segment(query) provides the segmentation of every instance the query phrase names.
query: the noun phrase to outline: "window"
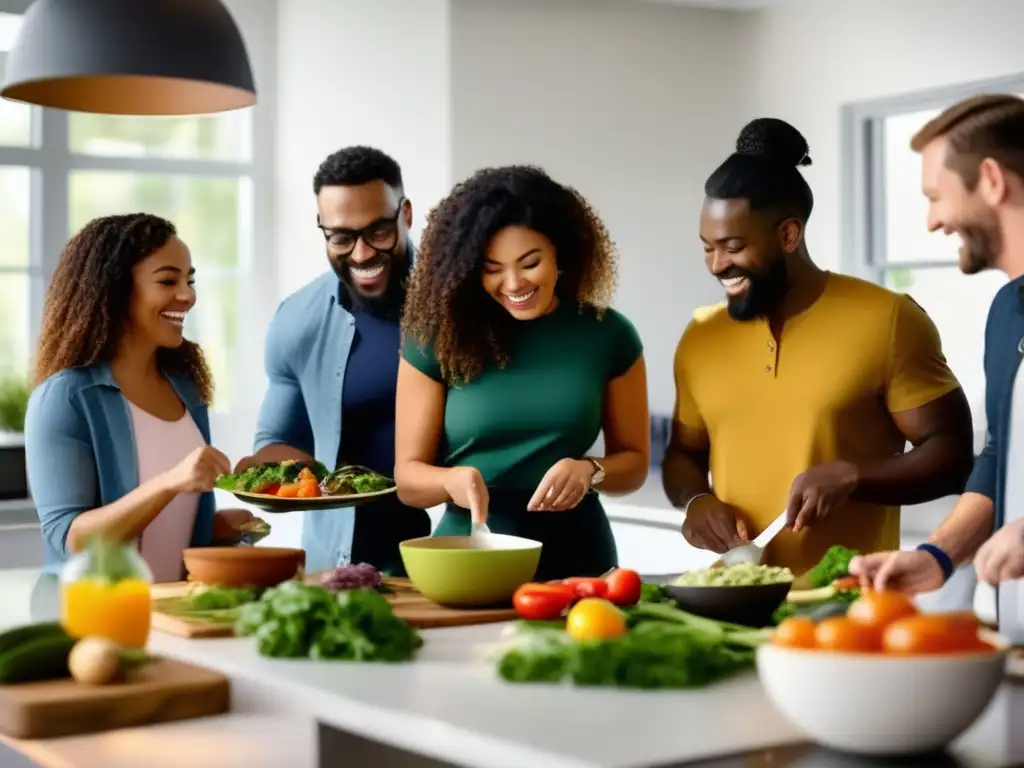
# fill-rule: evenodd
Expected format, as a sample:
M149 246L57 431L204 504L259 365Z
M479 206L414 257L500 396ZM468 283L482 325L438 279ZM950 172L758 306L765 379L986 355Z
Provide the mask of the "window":
M35 111L30 107L0 99L0 380L12 376L26 376L33 335L32 329L31 300L33 289L41 287L41 269L30 248L31 220L30 201L32 182L31 154L26 151L32 145ZM0 12L0 80L4 75L7 53L19 28L21 16Z
M236 358L238 352L239 296L245 291L252 248L253 168L252 109L198 117L127 117L43 110L0 99L0 376L27 373L41 318L46 280L52 273L66 240L93 217L144 210L175 222L182 240L189 246L195 268L198 301L187 322L186 335L202 345L216 382L215 411L228 411L238 387ZM21 17L0 12L0 73Z
M236 348L238 309L237 292L242 263L239 253L246 238L244 231L249 220L250 180L246 178L96 170L72 170L69 179L68 205L71 232L75 232L92 219L106 214L139 210L161 215L175 223L181 238L189 247L196 270L197 305L188 315L186 334L202 344L217 387L217 407L223 409L228 404L233 385L232 376L234 369L231 358Z
M981 92L1024 92L1024 77L1013 80L978 84L847 107L844 116L848 202L847 206L845 269L910 295L927 311L938 328L948 362L964 388L979 428L984 426L983 334L992 297L1007 280L1003 272L991 271L968 277L962 274L956 264L960 238L926 231L927 201L921 192L920 156L909 148L911 137L926 122L956 101Z

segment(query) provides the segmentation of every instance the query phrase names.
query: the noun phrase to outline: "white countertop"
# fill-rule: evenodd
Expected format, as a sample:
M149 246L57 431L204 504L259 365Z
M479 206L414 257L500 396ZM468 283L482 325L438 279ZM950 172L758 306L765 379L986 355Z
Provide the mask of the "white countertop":
M630 692L605 689L505 684L497 677L493 660L483 659L489 645L498 640L504 624L424 631L425 644L414 663L394 665L329 663L267 659L259 656L252 641L241 639L191 641L155 634L150 643L154 650L223 671L231 677L273 687L276 696L303 710L318 721L394 747L463 765L499 768L621 768L679 762L802 740L772 709L753 674L699 691L675 692ZM538 706L538 696L543 695L544 707Z
M497 677L493 660L482 658L505 625L425 630L425 644L415 662L397 665L332 663L269 659L259 656L251 639L187 640L155 632L151 635L150 650L224 672L233 680L237 701L240 691L259 704L260 714L289 713L402 749L467 766L573 768L643 766L689 760L800 740L800 735L773 712L752 674L696 692L626 692L617 690L506 684ZM0 571L0 628L29 621L29 599L36 575L27 571ZM76 740L109 741L116 736L101 734ZM536 706L542 692L545 706ZM173 726L187 729L188 722ZM131 729L142 734L150 729Z
M752 673L701 690L662 692L633 692L608 689L506 684L497 677L494 661L484 657L505 625L424 630L425 643L415 662L397 665L336 663L261 658L252 639L188 640L153 632L150 650L224 672L233 680L233 713L225 718L224 738L225 758L235 749L252 749L252 739L266 740L268 757L284 742L294 743L290 768L311 765L312 736L305 737L314 720L372 741L458 765L493 768L620 768L682 763L803 741L802 736L775 712ZM62 749L66 765L92 765L80 759L84 749L97 757L121 744L144 738L156 750L177 732L198 743L218 729L211 719L45 742L50 749ZM28 571L0 571L0 629L29 621L29 597L37 575ZM973 738L990 740L1004 724L993 721L975 729ZM276 732L262 729L261 717L286 718L292 725ZM221 766L268 765L272 762L237 762L232 758Z

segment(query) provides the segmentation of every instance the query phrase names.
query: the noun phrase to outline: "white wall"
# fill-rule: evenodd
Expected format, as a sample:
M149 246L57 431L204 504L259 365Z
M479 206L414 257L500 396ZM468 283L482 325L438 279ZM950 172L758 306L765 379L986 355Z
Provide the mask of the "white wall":
M315 225L316 207L311 185L316 168L329 154L348 145L368 143L392 155L402 166L407 195L413 203L416 235L427 212L450 188L449 3L443 0L280 0L277 42L280 91L277 110L276 211L279 296L287 295L327 269L323 237Z
M1024 25L1024 5L1011 0L947 0L938 14L933 0L792 0L756 13L718 11L628 0L310 0L279 0L275 238L280 298L323 270L322 242L313 225L312 172L327 153L354 142L371 142L394 154L403 165L419 228L428 209L458 179L487 164L534 162L587 195L604 217L622 252L617 306L637 324L647 349L652 412L666 413L672 406L671 360L675 344L695 306L720 299L720 290L703 267L696 229L705 177L731 150L737 131L751 118L767 115L789 119L809 140L815 164L805 170L818 199L807 236L815 259L825 268L840 269L842 190L839 108L846 103L1024 70L1018 32Z
M230 413L211 413L211 429L215 444L234 461L251 452L256 417L265 387L262 336L278 298L274 275L278 269L275 242L275 135L277 120L277 86L278 76L277 35L277 0L225 0L243 36L254 71L258 97L253 119L253 218L250 247L240 257L250 262L249 274L239 293L240 300L239 351L235 358L238 368Z
M751 70L750 113L787 119L804 133L810 142L813 165L805 170L816 196L816 207L808 227L808 242L814 259L825 268L839 269L842 240L842 150L840 132L840 110L844 104L1024 72L1024 57L1019 32L1024 26L1024 4L1014 0L943 0L941 13L933 0L862 0L824 4L809 0L795 0L755 14L751 53L758 65ZM953 498L904 510L903 531L930 531L952 508ZM976 292L985 278L975 277L969 287ZM976 426L984 427L983 413L977 407ZM982 327L976 317L971 319L971 326Z
M452 167L456 180L485 165L526 162L541 165L558 180L573 185L595 205L622 251L616 306L635 323L646 345L652 413L670 413L674 401L671 360L681 333L696 306L721 299L721 291L704 269L697 227L705 177L728 155L744 114L743 101L735 95L748 73L743 45L736 45L750 21L746 15L647 3L592 0L515 0L452 0Z
M1016 0L864 0L822 3L812 0L795 0L756 14L750 53L756 63L748 72L753 86L747 111L753 114L779 117L793 123L810 140L813 165L805 170L816 195L816 207L808 228L809 245L816 261L826 268L839 268L841 236L841 183L840 109L843 104L1024 71L1024 54L1020 32L1024 27L1024 4Z
M370 144L392 155L402 167L407 195L414 206L414 236L418 235L427 212L450 188L449 3L441 0L279 0L277 43L279 92L276 113L276 154L275 199L276 303L327 269L324 240L316 225L316 206L311 184L316 169L327 156L346 145ZM302 515L274 515L272 543L298 542ZM253 338L261 343L267 327L253 328Z

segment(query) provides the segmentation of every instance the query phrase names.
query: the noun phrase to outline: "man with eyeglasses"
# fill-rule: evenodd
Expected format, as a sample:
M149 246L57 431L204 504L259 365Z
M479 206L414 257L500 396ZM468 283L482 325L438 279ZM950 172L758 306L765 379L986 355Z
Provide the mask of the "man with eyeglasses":
M268 331L265 356L269 385L260 413L253 455L240 461L236 472L257 463L317 459L330 468L347 464L359 464L391 477L394 469L395 399L402 304L415 250L409 236L413 208L404 194L401 170L396 161L377 149L358 145L335 152L321 164L312 182L318 208L317 225L323 234L330 271L282 301ZM392 495L357 509L304 511L302 542L309 572L331 568L350 562L368 562L389 575L405 575L397 544L406 539L430 535L430 519L425 511L407 507Z

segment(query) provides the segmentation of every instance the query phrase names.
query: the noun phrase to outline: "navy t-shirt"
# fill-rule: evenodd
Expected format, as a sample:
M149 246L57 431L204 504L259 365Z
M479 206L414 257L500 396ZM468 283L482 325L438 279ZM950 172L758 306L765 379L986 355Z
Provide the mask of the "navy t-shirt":
M398 318L380 317L354 308L351 313L355 320L355 333L346 368L342 396L342 440L339 451L338 464L361 464L389 477L393 476L395 455L395 399L397 374L400 355L400 327Z

